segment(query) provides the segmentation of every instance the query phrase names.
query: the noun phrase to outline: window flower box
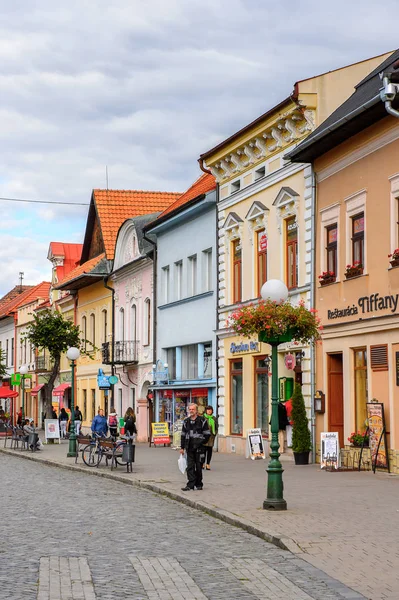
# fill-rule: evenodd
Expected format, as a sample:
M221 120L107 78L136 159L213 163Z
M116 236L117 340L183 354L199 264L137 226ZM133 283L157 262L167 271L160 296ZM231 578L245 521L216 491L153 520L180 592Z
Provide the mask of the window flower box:
M360 262L356 261L351 265L347 265L346 268L345 275L346 279L348 279L359 276L363 274L363 266Z
M390 261L391 267L395 267L399 266L399 248L398 248L394 250L393 253L388 255L388 258L390 258Z
M328 284L333 283L336 281L336 277L334 273L331 271L326 271L319 275L319 282L321 286L327 285Z

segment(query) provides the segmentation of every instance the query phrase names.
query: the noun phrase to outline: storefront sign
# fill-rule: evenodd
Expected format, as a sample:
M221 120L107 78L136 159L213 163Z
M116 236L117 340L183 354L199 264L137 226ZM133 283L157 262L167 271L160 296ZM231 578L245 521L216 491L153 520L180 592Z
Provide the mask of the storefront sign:
M292 370L294 368L295 364L295 359L294 355L290 354L286 354L284 360L285 365L288 370Z
M265 459L265 454L263 444L262 433L260 428L255 428L247 430L247 443L248 453L249 457L253 460L258 459Z
M366 296L358 298L357 304L341 309L336 308L327 312L327 317L329 320L361 314L389 310L393 313L396 313L398 306L399 298L399 294L393 295L381 296L377 293Z
M336 470L340 466L338 465L339 449L339 436L338 432L321 432L321 457L320 464L322 469L328 466L333 466Z
M248 352L256 352L258 351L259 343L257 342L251 341L248 343L240 343L242 344L231 343L230 350L231 354L241 353Z
M389 472L389 458L386 437L386 433L384 413L384 407L382 403L367 403L368 433L369 431L369 445L371 453L372 467L375 472L376 467L388 469Z
M157 422L151 424L152 430L152 436L154 445L170 444L170 440L169 433L168 423L164 422Z
M103 370L100 368L98 371L97 382L98 380L98 385L99 389L104 389L102 390L109 389L111 386L108 376L104 375Z

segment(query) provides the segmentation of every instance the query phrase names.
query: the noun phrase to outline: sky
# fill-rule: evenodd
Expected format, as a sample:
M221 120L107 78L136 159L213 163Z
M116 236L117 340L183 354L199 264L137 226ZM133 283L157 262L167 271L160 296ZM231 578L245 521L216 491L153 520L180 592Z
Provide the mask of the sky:
M19 282L19 272L23 272L25 285L51 279L51 264L46 260L50 241L82 243L92 188L106 188L106 167L109 189L138 189L183 192L200 174L197 157L269 109L290 94L296 81L398 48L394 25L397 5L393 0L377 3L372 0L323 2L314 0L276 2L268 0L102 0L61 0L56 3L46 0L4 0L0 4L0 198L49 201L55 204L35 204L0 199L0 297Z

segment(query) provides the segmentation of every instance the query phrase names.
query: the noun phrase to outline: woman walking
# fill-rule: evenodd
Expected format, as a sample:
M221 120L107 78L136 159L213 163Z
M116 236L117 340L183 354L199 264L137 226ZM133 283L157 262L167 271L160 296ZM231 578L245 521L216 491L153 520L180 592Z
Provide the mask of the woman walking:
M133 434L137 434L136 421L136 416L134 412L133 408L129 407L126 412L124 418L125 425L124 430L125 428L125 434L128 434L127 433L131 436L133 436Z
M208 424L211 434L209 439L204 445L206 454L205 456L206 470L210 470L210 466L215 439L218 432L218 423L217 419L213 414L213 406L208 405L203 416L203 417L207 419Z
M67 423L68 423L69 418L65 408L61 408L61 409L59 417L60 430L61 438L66 438Z

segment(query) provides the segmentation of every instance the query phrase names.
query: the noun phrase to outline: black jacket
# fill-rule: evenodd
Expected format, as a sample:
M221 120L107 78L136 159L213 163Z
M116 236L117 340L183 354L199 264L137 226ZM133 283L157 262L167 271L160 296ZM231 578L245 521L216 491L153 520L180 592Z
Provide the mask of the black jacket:
M192 424L190 416L184 419L181 435L181 448L187 451L195 451L201 449L204 443L208 441L210 436L210 432L207 420L198 415ZM192 435L190 435L190 431L192 431Z

